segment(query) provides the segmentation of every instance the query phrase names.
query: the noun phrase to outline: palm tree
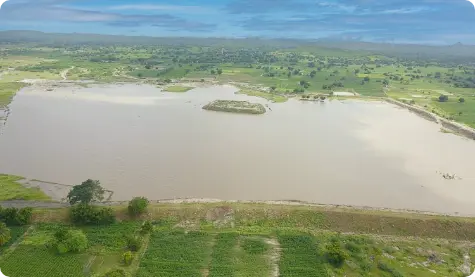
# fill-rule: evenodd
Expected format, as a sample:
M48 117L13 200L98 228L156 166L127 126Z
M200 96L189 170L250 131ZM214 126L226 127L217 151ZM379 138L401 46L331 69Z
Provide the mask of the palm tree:
M6 244L11 238L11 234L10 230L6 225L5 223L0 223L0 246L2 246Z

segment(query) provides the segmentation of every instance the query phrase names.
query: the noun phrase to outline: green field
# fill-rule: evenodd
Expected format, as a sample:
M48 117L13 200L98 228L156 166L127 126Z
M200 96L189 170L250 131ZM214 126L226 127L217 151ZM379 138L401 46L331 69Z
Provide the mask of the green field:
M390 97L418 105L443 117L475 127L475 67L471 57L465 52L447 49L447 54L435 48L428 48L426 55L420 55L420 49L416 47L418 58L414 58L411 48L407 45L393 46L388 50L377 45L380 50L345 50L305 44L289 48L274 42L265 47L256 48L256 42L238 40L221 44L209 39L209 46L194 45L192 41L161 45L144 43L133 46L125 45L119 40L115 43L110 37L99 43L100 47L81 45L76 41L60 45L45 47L41 36L36 36L38 44L7 43L0 59L0 105L4 106L10 102L12 97L24 84L18 82L27 79L61 80L61 72L67 71L67 80L93 80L101 82L145 82L153 84L167 84L165 91L184 92L188 90L180 84L189 80L207 82L250 84L254 89L243 89L240 93L264 98L274 102L285 102L288 97L299 97L303 94L327 94L331 92L348 91L357 93L361 98ZM449 95L449 101L441 103L438 99L441 94ZM463 103L459 102L460 97L464 99Z
M166 88L165 89L164 91L168 92L183 93L193 89L193 87L177 86L170 86Z
M27 188L17 182L24 178L20 177L9 175L0 174L0 201L11 200L33 200L46 201L51 199L39 189L35 188Z
M158 205L150 210L154 226L152 233L144 236L140 250L135 255L135 261L127 267L121 261L121 256L126 247L126 235L137 233L141 221L124 221L110 225L86 227L75 227L83 230L89 241L89 247L84 253L58 255L45 246L60 225L56 223L35 223L23 239L18 239L27 227L12 227L14 246L12 242L0 249L0 269L9 277L64 276L102 276L111 269L123 269L133 276L237 276L241 277L282 276L428 276L462 276L458 269L464 262L464 255L471 254L472 263L475 259L472 243L461 238L473 238L474 220L409 214L396 214L389 212L368 212L343 210L326 213L315 208L272 205L238 204L224 207L213 204ZM381 230L373 230L365 234L353 234L358 228L358 221L361 226L379 224ZM220 211L234 209L234 215L223 223ZM344 257L344 261L338 265L333 262L331 252ZM385 230L390 226L398 230L404 225L409 227L396 233ZM455 233L446 231L457 225L458 239L452 239ZM352 234L341 232L340 223ZM355 221L344 221L343 213ZM214 211L217 217L209 218L209 211ZM119 216L124 207L116 207ZM419 235L418 239L407 235ZM402 221L397 223L399 217Z

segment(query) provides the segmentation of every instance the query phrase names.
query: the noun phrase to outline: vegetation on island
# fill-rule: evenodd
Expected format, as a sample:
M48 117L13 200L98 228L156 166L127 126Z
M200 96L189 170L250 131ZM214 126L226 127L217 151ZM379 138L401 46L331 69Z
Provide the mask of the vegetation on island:
M176 85L178 86L172 86L166 87L164 91L168 92L183 93L193 89L193 87L180 86Z
M247 101L222 100L221 100L216 100L202 107L203 109L213 111L227 112L234 113L258 114L263 114L266 112L266 108L262 104L256 103L251 103Z

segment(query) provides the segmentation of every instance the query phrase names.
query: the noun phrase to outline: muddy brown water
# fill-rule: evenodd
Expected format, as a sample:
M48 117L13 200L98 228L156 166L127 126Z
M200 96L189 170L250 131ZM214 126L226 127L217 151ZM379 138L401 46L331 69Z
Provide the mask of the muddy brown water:
M88 178L100 180L104 187L114 191L113 200L127 200L135 196L145 196L152 199L189 198L211 198L227 200L299 200L319 203L421 210L444 213L475 214L475 143L465 138L440 132L440 126L419 117L406 110L387 103L352 101L302 102L295 100L282 104L274 104L263 99L233 94L237 90L230 86L200 88L184 93L165 93L154 87L143 85L110 85L79 89L61 88L49 92L27 88L19 92L10 106L11 112L0 139L0 172L65 184L77 184ZM268 104L272 110L263 115L246 115L205 111L200 108L205 104L216 99L246 100ZM462 180L445 180L437 171L459 175Z

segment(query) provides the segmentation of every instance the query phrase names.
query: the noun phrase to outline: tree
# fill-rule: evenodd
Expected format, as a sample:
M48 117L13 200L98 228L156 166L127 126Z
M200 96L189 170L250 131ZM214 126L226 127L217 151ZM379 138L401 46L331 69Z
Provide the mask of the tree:
M370 80L370 79L367 75L365 78L364 76L364 81L367 82L371 81Z
M86 236L83 231L79 230L68 229L64 227L59 227L54 234L52 239L48 245L50 248L54 249L57 253L61 254L70 253L79 253L84 251L88 246L88 241Z
M439 102L447 102L449 99L447 95L440 95L439 98Z
M131 216L137 216L144 213L146 210L149 203L148 199L143 197L134 197L129 203L128 207L128 211Z
M341 248L340 242L336 241L332 241L326 248L327 252L326 253L326 257L328 262L335 267L341 267L344 263L348 256L346 252L344 252Z
M213 75L216 73L214 69L213 69L209 72Z
M126 251L122 256L122 260L123 262L126 266L131 265L132 261L133 261L134 257L133 253L130 251Z
M0 246L2 246L6 244L11 238L11 232L9 228L7 227L5 223L0 222Z
M73 205L77 203L85 204L89 204L94 201L102 201L104 197L104 190L101 186L99 181L95 180L88 179L88 180L79 185L74 186L72 190L68 193L67 197L70 204Z
M220 75L221 75L223 71L221 70L223 69L217 69L217 74Z
M143 75L142 73L138 73L137 75L140 79L141 77L142 79Z
M275 92L273 91L275 91L277 87L276 86L272 86L270 87L271 91Z
M465 101L465 99L463 98L459 98L459 102L462 103L466 102Z

